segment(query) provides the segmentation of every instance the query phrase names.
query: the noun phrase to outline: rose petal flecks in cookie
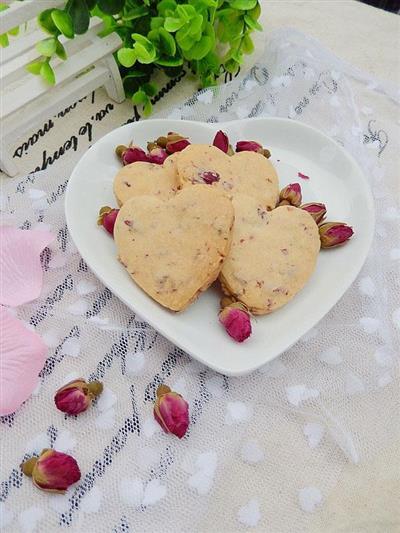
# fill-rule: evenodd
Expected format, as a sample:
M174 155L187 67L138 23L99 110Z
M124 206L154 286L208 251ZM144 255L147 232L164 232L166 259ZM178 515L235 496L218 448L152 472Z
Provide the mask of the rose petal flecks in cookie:
M229 156L216 147L207 145L194 144L189 146L179 154L177 161L179 180L182 186L190 184L203 183L222 189L229 195L233 197L237 194L245 194L258 199L260 205L269 210L275 208L279 194L278 176L271 162L261 154L255 152L245 151Z
M235 214L235 221L231 249L221 271L220 280L224 291L243 303L254 314L267 314L283 306L303 288L314 270L320 247L318 228L310 214L303 210L292 206L282 206L268 212L261 206L259 200L245 195L236 195L233 199Z
M155 300L165 307L175 311L183 310L195 299L200 292L206 290L219 274L224 259L229 252L234 215L232 203L223 193L205 185L187 187L166 202L154 196L135 197L125 202L120 210L114 229L114 236L120 260L136 283Z
M162 165L144 162L137 162L124 166L116 175L114 181L114 192L119 206L123 205L130 198L143 195L154 195L163 199L167 199L173 196L178 189L178 183L176 163L176 159L179 154L168 156Z

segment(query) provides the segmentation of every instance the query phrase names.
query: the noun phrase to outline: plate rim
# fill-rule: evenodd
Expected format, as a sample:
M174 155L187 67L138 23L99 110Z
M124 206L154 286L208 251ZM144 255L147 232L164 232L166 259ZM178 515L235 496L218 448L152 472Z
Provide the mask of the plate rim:
M222 374L235 377L247 375L264 366L281 355L299 341L311 328L316 326L339 301L352 285L359 274L368 256L373 241L376 216L372 192L364 171L354 157L342 145L314 126L292 119L281 117L255 117L246 119L239 119L225 122L211 123L197 121L161 118L150 119L132 122L113 129L97 140L79 159L74 166L69 178L65 194L64 207L66 222L69 234L80 255L86 263L93 274L121 301L130 309L141 317L151 326L173 344L202 364ZM289 342L269 360L262 363L257 362L240 370L230 370L226 368L205 360L197 355L191 350L183 346L157 323L147 316L143 316L142 312L136 309L134 304L122 295L116 295L102 275L98 273L96 268L81 250L75 239L75 224L71 221L68 206L71 200L74 177L81 162L89 156L92 147L112 136L118 130L131 130L140 125L147 123L161 124L170 123L184 123L194 127L198 124L212 131L216 127L221 128L252 121L263 122L278 122L284 124L295 124L307 129L323 137L329 144L333 145L351 162L352 166L356 167L363 179L364 190L363 195L371 215L370 220L370 230L367 235L367 240L363 253L357 256L355 260L357 266L353 271L352 276L348 278L346 285L339 293L333 305L324 305L321 311L319 319L299 337Z

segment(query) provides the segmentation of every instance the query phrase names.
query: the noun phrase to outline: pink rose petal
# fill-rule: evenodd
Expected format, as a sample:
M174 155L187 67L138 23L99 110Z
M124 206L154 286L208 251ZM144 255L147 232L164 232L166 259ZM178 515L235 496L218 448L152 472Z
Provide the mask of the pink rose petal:
M310 178L310 177L306 175L301 172L298 172L298 177L302 178L300 179L309 180Z
M25 327L22 322L9 313L5 308L0 306L0 417L15 412L30 395L37 385L39 373L43 367L46 357L47 347L39 336Z
M22 230L8 226L0 226L0 240L1 244L0 255L0 304L14 307L31 301L37 298L41 294L43 273L40 261L40 254L47 245L54 240L54 235L46 231L32 230Z

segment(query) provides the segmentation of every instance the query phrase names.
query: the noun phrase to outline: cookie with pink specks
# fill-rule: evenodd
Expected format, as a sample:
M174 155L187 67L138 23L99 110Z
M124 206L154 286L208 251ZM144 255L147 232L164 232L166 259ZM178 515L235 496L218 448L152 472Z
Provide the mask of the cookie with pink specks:
M255 152L245 151L229 156L216 147L207 145L193 144L184 149L179 155L177 162L179 181L181 186L198 183L204 183L216 188L220 188L230 196L234 197L238 194L244 194L257 198L259 202L265 209L270 210L276 207L279 194L278 176L271 162L261 154Z
M174 196L179 187L176 162L178 153L170 156L166 159L162 165L145 162L135 162L125 166L116 174L114 181L114 192L119 206L123 205L129 199L136 196L149 195L153 195L163 199L167 199Z
M174 311L181 311L186 307L217 278L224 260L230 249L234 213L232 203L223 193L205 185L198 185L191 187L187 187L168 200L164 200L156 196L133 197L125 202L119 212L114 229L114 237L120 260L136 283L151 297L165 307Z
M307 211L291 206L282 206L268 212L256 198L244 195L236 195L232 200L235 212L235 221L230 251L224 263L219 277L224 291L247 306L253 314L267 314L285 305L302 289L314 271L320 247L320 240L317 225Z

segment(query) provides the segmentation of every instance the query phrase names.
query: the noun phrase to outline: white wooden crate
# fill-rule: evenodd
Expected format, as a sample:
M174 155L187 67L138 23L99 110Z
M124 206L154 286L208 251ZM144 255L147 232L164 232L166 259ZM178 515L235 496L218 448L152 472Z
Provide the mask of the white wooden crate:
M121 45L121 39L115 33L103 38L97 37L102 28L102 20L96 17L91 18L88 32L69 40L61 36L60 40L65 47L68 57L66 61L52 59L51 64L55 73L56 85L50 86L38 76L34 76L26 71L25 66L40 57L35 48L35 43L47 36L31 21L44 9L65 5L65 0L55 0L47 1L27 0L14 3L6 10L0 13L0 34L27 22L31 27L25 32L23 28L18 38L11 40L8 47L0 49L0 86L1 90L0 107L0 167L7 175L14 176L18 171L9 148L22 132L29 130L35 124L39 124L97 88L104 86L110 98L117 102L122 102L125 98L122 82L113 54Z

